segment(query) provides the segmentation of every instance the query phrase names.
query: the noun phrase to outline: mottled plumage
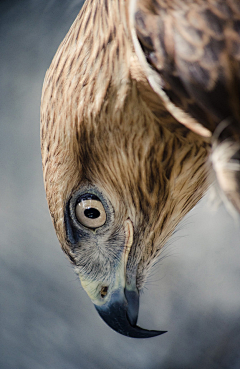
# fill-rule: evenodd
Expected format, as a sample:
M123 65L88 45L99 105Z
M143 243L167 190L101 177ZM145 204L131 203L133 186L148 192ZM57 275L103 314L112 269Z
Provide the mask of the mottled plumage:
M206 136L215 132L218 127L222 127L213 138L214 148L219 152L212 156L215 173L221 188L236 209L240 212L240 2L236 0L189 0L185 1L177 0L158 0L154 1L144 0L132 0L131 5L131 15L133 35L137 52L150 83L156 92L158 92L165 102L166 108L181 122L198 133ZM219 181L224 170L225 183L224 188ZM208 132L201 131L197 122L206 128ZM230 146L235 149L229 151Z
M75 267L83 286L91 298L100 314L108 324L122 334L141 337L145 334L136 327L138 305L132 302L131 292L136 300L138 291L142 289L149 269L181 219L201 198L208 186L207 179L209 168L210 139L193 132L180 123L173 112L169 112L164 99L152 88L148 73L141 61L141 56L136 55L132 32L134 11L129 10L129 3L124 0L89 0L85 4L59 48L46 75L43 88L41 111L41 138L44 181L49 208L58 238L63 249ZM84 201L96 201L103 207L107 220L98 227L86 226L77 215L76 208L79 203L84 208ZM109 321L111 307L116 305L115 295L121 303L127 327L123 328L116 317ZM195 131L208 134L210 127L204 124L207 129L193 119ZM87 221L92 217L98 219L96 208Z

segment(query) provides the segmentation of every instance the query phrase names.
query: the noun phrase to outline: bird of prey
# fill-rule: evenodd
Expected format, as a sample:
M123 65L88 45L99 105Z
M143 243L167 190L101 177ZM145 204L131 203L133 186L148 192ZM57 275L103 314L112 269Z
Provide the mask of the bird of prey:
M181 219L202 197L211 181L210 173L215 172L220 187L225 195L239 211L239 148L240 0L87 0L60 46L46 74L43 87L41 107L41 143L44 183L50 212L59 242L73 265L83 287L91 299L100 315L110 327L123 335L142 338L155 336L165 331L148 331L137 326L139 303L139 293L143 288L148 272Z

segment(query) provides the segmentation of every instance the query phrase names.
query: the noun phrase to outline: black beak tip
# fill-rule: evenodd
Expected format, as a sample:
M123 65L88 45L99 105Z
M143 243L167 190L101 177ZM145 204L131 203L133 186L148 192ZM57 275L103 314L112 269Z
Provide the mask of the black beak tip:
M139 338L147 338L156 337L161 335L165 333L167 333L167 331L163 331L147 330L137 326L131 328L135 329L135 334L130 337Z
M109 326L114 330L119 333L125 336L133 338L149 338L158 336L163 334L167 332L167 331L146 330L136 325L135 326L131 325L125 313L125 318L121 315L115 315L114 311L108 312L110 311L104 311L104 309L100 309L96 306L95 306L99 314L104 321ZM118 308L118 313L119 313L119 309Z
M136 325L138 309L138 302L134 302L129 299L129 305L127 300L119 293L116 290L112 295L110 301L104 305L100 306L95 305L95 307L101 317L112 329L121 334L129 337L136 338L146 338L155 337L163 334L168 331L164 331L146 330ZM138 297L136 293L136 300Z

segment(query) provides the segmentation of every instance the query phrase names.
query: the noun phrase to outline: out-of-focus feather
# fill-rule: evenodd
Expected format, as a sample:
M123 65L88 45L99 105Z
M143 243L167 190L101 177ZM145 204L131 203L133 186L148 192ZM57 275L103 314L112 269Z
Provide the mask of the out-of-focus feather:
M239 165L239 155L230 148L239 146L240 140L240 4L238 0L215 1L207 0L192 1L166 0L131 0L130 15L133 38L135 42L135 48L149 81L153 88L162 98L167 109L184 125L204 136L210 136L224 120L228 120L228 125L222 130L213 143L215 152L225 154L218 157L218 164L222 161L221 167L225 166L227 157L229 161L228 169L233 166L229 164L234 160L235 164ZM226 186L222 186L223 182L219 183L226 196L239 212L239 176L236 170L232 169L231 182L237 189L234 196L230 196ZM214 166L218 180L222 175L219 165ZM216 144L222 146L218 151ZM225 144L226 139L230 145ZM211 157L216 159L216 154Z

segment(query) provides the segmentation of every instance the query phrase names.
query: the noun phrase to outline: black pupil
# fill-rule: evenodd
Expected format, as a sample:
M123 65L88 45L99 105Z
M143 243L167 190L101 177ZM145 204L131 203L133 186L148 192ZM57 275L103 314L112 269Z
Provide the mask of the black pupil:
M100 216L100 212L95 208L89 208L84 210L84 215L88 218L95 219L99 217Z

